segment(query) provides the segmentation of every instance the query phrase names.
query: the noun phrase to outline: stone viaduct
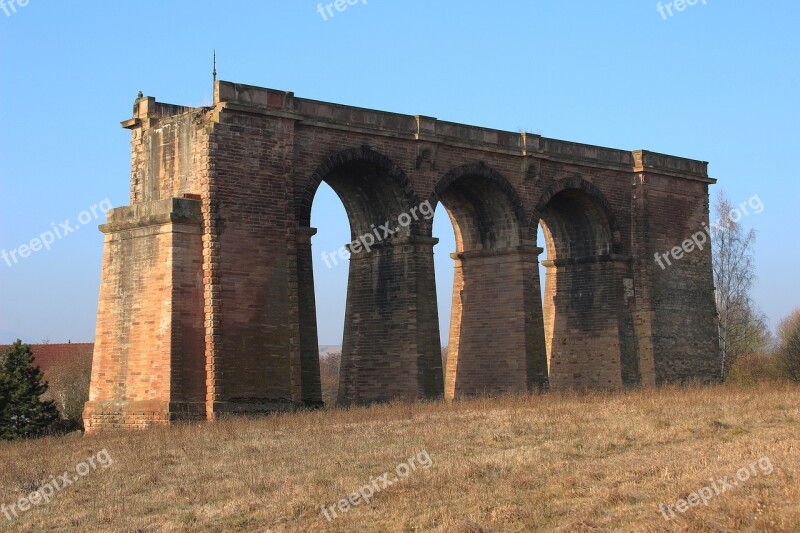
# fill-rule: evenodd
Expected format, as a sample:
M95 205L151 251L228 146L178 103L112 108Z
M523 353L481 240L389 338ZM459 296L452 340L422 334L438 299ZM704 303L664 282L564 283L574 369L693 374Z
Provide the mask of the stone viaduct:
M653 256L679 245L709 220L707 163L645 151L625 151L446 122L425 116L410 116L297 98L292 93L217 81L212 107L194 108L165 104L141 95L133 105L133 117L121 124L133 134L130 206L109 210L104 226L104 251L90 397L84 415L87 430L130 427L321 404L310 213L318 185L325 180L341 198L351 223L350 241L388 224L395 232L369 250L354 248L350 260L339 401L343 403L435 398L568 387L614 388L691 380L714 381L718 359L717 322L709 246L688 254L662 269ZM456 232L455 277L447 369L442 368L433 256L432 220L414 215L425 202L444 205ZM546 278L541 291L538 266L542 247L547 247ZM539 223L546 242L535 242Z

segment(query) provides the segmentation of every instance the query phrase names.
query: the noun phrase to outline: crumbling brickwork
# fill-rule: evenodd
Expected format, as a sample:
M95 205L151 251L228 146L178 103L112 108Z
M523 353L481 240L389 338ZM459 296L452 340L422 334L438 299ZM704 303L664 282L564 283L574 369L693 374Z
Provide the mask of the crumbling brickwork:
M569 387L616 387L714 379L718 348L709 247L661 270L652 256L679 244L709 220L707 163L642 151L629 152L445 122L430 117L402 115L296 98L292 93L217 81L212 107L190 108L160 103L150 96L136 99L133 117L122 124L132 132L131 206L112 210L104 227L104 257L90 400L85 409L86 428L139 427L182 419L210 419L235 413L254 413L321 404L310 213L316 191L323 180L337 192L347 210L354 240L385 226L392 231L369 249L351 250L339 402L349 404L402 398L419 399ZM441 364L431 219L410 215L424 203L444 205L456 229L455 276L447 369ZM539 280L539 255L547 248L547 279ZM544 228L545 242L535 242L539 224Z

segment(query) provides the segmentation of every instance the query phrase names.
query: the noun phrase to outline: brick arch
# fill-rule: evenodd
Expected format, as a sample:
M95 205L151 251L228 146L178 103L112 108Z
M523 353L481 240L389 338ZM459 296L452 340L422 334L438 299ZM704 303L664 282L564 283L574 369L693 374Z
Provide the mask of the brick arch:
M516 190L503 175L483 163L472 163L462 165L451 169L436 185L428 200L434 208L441 198L441 194L451 185L455 182L466 177L480 177L485 178L495 185L507 195L521 225L526 219L524 204L520 198Z
M328 180L340 170L350 168L357 167L363 172L371 171L380 174L386 181L387 186L390 182L395 189L406 210L411 206L418 205L419 201L409 179L399 166L394 163L390 158L366 145L337 152L327 157L315 170L300 197L298 219L299 225L305 227L310 226L311 212L314 198L321 183ZM346 191L338 191L335 190L345 204L346 210L355 198L348 198ZM347 213L350 217L350 208Z
M518 245L523 237L526 217L523 203L515 189L503 175L482 163L464 165L451 169L436 185L429 198L429 202L433 208L440 202L444 204L455 230L459 251L464 251L464 247L471 248L488 248L505 245L509 246Z
M445 381L445 398L477 394L491 389L493 381L505 383L503 391L524 391L547 380L547 370L543 343L537 360L534 346L535 342L530 307L533 296L533 255L525 252L522 246L526 218L524 206L515 188L497 171L481 163L458 166L449 171L436 185L430 198L431 203L441 202L451 220L456 238L456 254L452 255L454 267L451 313ZM497 366L494 361L503 361Z
M580 177L573 177L561 180L549 187L541 196L532 212L529 227L536 228L542 216L544 210L555 195L566 190L572 189L585 192L603 212L613 235L615 243L618 240L619 230L613 209L603 193L594 185L590 182Z
M532 212L529 227L534 232L541 221L547 223L547 219L555 217L563 219L569 218L569 214L558 211L564 209L564 204L576 204L575 208L584 210L582 221L566 221L566 224L583 224L587 225L586 231L594 232L597 239L603 239L608 241L609 252L618 253L621 246L619 229L614 211L604 194L593 184L579 177L573 177L556 182L543 193ZM557 203L563 204L560 206L553 205Z

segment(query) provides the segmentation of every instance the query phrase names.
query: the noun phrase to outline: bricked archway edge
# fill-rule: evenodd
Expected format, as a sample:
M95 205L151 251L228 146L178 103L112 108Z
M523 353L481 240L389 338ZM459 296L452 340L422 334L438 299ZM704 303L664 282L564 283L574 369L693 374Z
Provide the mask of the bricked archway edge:
M620 233L616 218L610 204L603 193L594 185L581 177L576 176L561 180L551 186L542 194L533 211L529 223L529 227L534 233L542 218L542 214L553 197L562 192L568 190L578 190L587 193L594 203L601 209L604 214L613 240L612 244L614 248L618 248L620 239Z
M419 204L418 198L412 187L409 179L399 166L394 163L390 158L366 145L360 147L343 150L327 157L317 168L314 172L304 191L300 200L299 224L302 228L310 226L311 212L314 198L321 183L339 167L351 162L367 162L373 164L395 183L403 193L408 207Z
M441 197L452 184L463 178L470 177L481 177L486 179L498 187L507 197L511 205L520 228L525 228L526 215L524 205L516 190L503 175L483 163L473 163L459 166L450 170L436 185L428 200L433 208L441 201Z

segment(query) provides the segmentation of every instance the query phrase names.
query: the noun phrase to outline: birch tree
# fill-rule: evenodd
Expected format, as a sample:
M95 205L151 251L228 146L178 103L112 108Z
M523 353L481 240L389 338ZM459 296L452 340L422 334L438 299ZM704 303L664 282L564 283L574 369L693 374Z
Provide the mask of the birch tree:
M752 300L750 294L755 277L755 265L753 247L756 240L756 232L752 229L746 232L737 217L732 215L735 209L724 192L720 191L717 196L714 209L718 218L712 225L712 256L716 303L719 316L720 364L720 376L724 380L728 371L738 358L746 354L768 350L771 340L765 317Z

